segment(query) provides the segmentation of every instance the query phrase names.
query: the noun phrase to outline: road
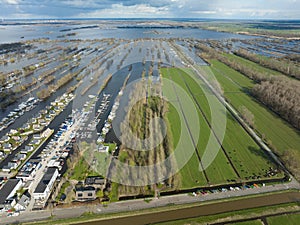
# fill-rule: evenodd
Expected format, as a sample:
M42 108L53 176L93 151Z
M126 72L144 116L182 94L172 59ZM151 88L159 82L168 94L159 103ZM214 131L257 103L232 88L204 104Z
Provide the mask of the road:
M38 184L41 180L47 169L47 165L50 160L59 153L56 153L62 148L66 141L70 141L70 136L71 134L76 132L79 129L82 118L78 118L80 119L75 120L75 122L67 131L63 132L61 137L58 139L57 144L52 150L48 156L42 159L41 163L42 165L37 171L31 186L30 185L29 193L32 195ZM33 197L32 197L28 207L26 208L26 212L30 212L32 210L35 201Z
M250 195L268 193L276 191L288 190L295 189L300 190L300 185L291 175L291 182L250 189L235 191L230 191L217 193L198 196L191 196L186 194L167 196L152 200L151 202L147 203L142 199L136 200L129 200L122 202L110 203L107 208L99 204L87 207L78 207L63 209L55 208L52 210L44 210L37 212L26 211L17 217L10 217L2 218L0 224L5 224L18 221L20 222L24 222L36 220L47 219L51 216L55 218L70 218L79 216L86 212L91 212L103 214L121 212L151 208L162 206L167 206L170 204L180 204L200 202L205 202L211 200L229 199L233 197L249 196ZM252 137L264 150L268 152L273 159L283 168L285 172L289 173L284 166L271 150L264 143L260 138L240 117L234 108L223 99L220 95L208 82L198 70L195 66L190 66L196 73L207 85L226 107ZM265 196L262 197L266 197L267 201L264 201L262 205L271 205L275 202L276 198ZM286 199L285 202L298 200L299 202L300 198L297 194L298 198L294 198ZM44 171L45 167L41 168L40 171ZM243 208L241 206L235 210ZM65 141L59 142L63 144ZM280 194L283 196L288 194ZM249 202L253 198L249 198ZM38 175L41 176L42 172ZM53 154L57 151L53 151ZM69 132L71 132L70 128Z
M129 211L153 208L165 206L172 204L181 205L179 204L196 203L208 203L208 201L225 199L230 200L230 198L255 195L257 194L270 193L269 195L261 196L261 198L267 198L260 205L272 205L287 202L291 202L300 201L300 192L299 194L300 187L297 182L292 182L285 184L280 184L244 190L223 192L203 195L195 196L184 194L168 196L164 196L157 199L153 198L148 204L143 199L122 201L109 204L106 208L101 205L102 204L88 205L85 207L59 208L55 208L52 210L46 210L27 212L23 212L17 217L3 217L0 222L0 224L7 224L15 222L27 222L32 221L45 220L52 216L53 218L58 219L79 217L81 215L86 212L93 212L99 214L103 214ZM298 191L291 193L271 194L270 192L285 190L289 190L291 189L298 189ZM236 206L235 210L243 209L243 205L239 204L233 204ZM238 201L245 201L254 202L255 197L247 199ZM245 203L244 205L251 209L251 205ZM284 200L277 202L277 200L283 198ZM225 210L232 206L229 205Z

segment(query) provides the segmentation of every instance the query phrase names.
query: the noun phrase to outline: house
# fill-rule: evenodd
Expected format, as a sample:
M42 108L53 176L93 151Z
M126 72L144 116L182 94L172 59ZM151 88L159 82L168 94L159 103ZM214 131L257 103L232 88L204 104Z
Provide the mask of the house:
M51 114L49 115L55 116L56 114L57 113L53 110L52 109L49 113Z
M31 180L33 180L34 176L35 176L36 172L41 165L41 163L37 161L35 161L31 159L21 168L16 176L16 178L21 179L24 181L22 182L27 182Z
M104 153L108 153L109 149L109 146L100 145L98 149L98 151Z
M22 128L22 129L27 130L31 128L31 127L30 123L27 123L23 125Z
M12 149L12 145L10 143L7 143L3 144L3 151L6 152L10 152Z
M0 190L0 209L9 208L13 207L15 205L15 201L13 197L15 196L16 192L16 191L20 189L22 185L22 181L18 179L9 179L2 187Z
M25 210L28 206L29 205L31 196L30 195L28 191L26 191L21 197L17 204L14 207L16 211L25 211Z
M45 119L39 119L38 121L38 125L39 124L43 126L46 126L47 124Z
M17 168L19 164L20 163L14 162L10 161L12 162L8 162L7 166L11 169L9 170L13 170Z
M26 156L26 154L18 153L18 155L17 153L13 159L13 161L17 161L15 162L20 161L24 161L22 160L26 159L27 154Z
M101 186L105 185L105 179L103 177L99 176L90 176L86 178L84 183L86 184L84 185L94 185L92 186L96 185Z
M27 154L32 151L33 151L34 148L32 147L34 146L30 146L26 145L25 148L20 151L22 153Z
M19 141L21 140L21 137L19 136L14 136L11 138L18 142Z
M11 135L14 135L18 133L18 131L14 129L11 129L10 132Z
M37 123L37 119L36 118L32 118L30 122L33 124Z
M57 168L49 167L39 183L33 193L33 198L37 200L41 200L46 201L49 197L52 191L52 189L57 178L59 173L58 172Z
M34 124L33 126L33 130L37 131L41 130L41 126L38 124Z
M10 138L8 135L4 135L2 138L1 136L0 143L1 144L8 142Z
M42 139L41 138L41 135L39 134L34 134L33 137L33 139L38 140Z
M46 121L49 121L53 118L51 116L47 114L45 117Z
M96 199L96 188L92 186L79 186L75 188L75 197L76 201L91 201Z
M34 139L30 141L32 142L28 143L31 145L39 145L41 141L42 140Z

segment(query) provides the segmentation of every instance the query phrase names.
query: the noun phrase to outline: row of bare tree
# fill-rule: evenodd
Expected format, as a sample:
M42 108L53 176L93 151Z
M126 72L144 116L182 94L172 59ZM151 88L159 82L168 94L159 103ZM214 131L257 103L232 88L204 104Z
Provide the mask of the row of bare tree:
M296 82L288 78L281 76L275 76L270 78L255 85L252 90L252 94L262 102L270 108L292 124L296 128L300 129L300 82Z
M233 58L230 59L224 55L222 53L200 43L197 47L203 51L201 57L205 59L213 58L218 60L235 70L243 74L256 82L256 84L251 92L258 100L267 106L286 120L293 126L299 129L300 127L300 82L298 81L282 75L283 76L277 75L275 76L270 73L264 72L259 71L252 67L248 67L246 64L241 64Z
M259 64L263 66L282 73L289 76L299 79L300 79L300 67L295 64L295 63L285 59L281 59L268 57L263 57L259 55L255 54L252 53L244 49L240 49L234 52L234 54L235 54L242 57Z

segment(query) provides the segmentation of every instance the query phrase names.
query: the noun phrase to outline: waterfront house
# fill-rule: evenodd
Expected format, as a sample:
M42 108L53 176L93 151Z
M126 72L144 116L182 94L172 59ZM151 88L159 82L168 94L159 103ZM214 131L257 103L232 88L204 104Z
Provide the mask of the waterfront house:
M21 161L25 160L27 155L25 154L20 153L16 154L13 160L14 161Z
M36 131L38 131L42 129L42 127L38 124L34 124L33 126L33 130Z
M45 117L46 121L50 121L52 118L48 113Z
M94 186L103 187L105 184L105 179L103 177L99 176L88 176L85 180L85 182L84 180L85 185L90 185Z
M21 140L21 137L19 136L13 136L12 139L18 142L19 141Z
M9 161L7 165L10 170L14 170L17 169L17 168L19 164L16 162L10 161L10 163Z
M34 139L30 141L32 142L29 143L29 145L39 145L41 141L41 140Z
M21 168L16 176L16 178L21 179L24 181L22 182L27 182L34 179L36 172L41 165L42 164L38 161L30 159L22 168Z
M47 201L51 193L55 182L59 174L57 168L49 167L39 183L33 193L33 198L37 200Z
M0 190L0 210L3 210L4 208L8 209L14 206L16 202L15 201L13 197L15 196L16 192L16 191L20 189L22 185L22 181L18 179L9 179L2 187Z
M18 131L14 129L11 129L9 133L10 135L14 135L18 133Z
M96 199L96 191L95 187L91 186L85 186L87 187L81 186L79 186L75 188L75 197L76 201L91 201Z
M10 152L12 149L12 145L9 143L4 143L3 146L3 151L6 152Z
M3 135L5 136L1 137L0 141L0 145L1 144L8 142L10 139L11 138L7 135Z
M44 119L40 119L38 120L38 124L40 124L42 126L46 126L47 124L46 120Z
M28 154L29 152L33 151L34 147L33 149L33 146L26 145L25 148L20 151L21 153Z
M40 140L41 139L41 135L39 134L34 134L33 137L33 139Z
M55 116L56 114L57 113L53 110L52 109L49 113L51 114L49 115Z

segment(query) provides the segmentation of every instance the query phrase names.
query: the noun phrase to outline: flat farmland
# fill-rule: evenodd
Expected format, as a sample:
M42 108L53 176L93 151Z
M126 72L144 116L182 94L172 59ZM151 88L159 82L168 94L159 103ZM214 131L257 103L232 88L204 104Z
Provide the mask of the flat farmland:
M247 88L255 86L254 85L251 80L240 73L232 69L220 62L216 60L212 60L211 63L212 63L211 67L206 67L205 70L207 71L211 69L224 91L224 95L230 102L233 107L237 109L242 106L244 106L251 111L254 116L255 127L257 132L262 136L269 140L279 153L283 153L285 150L292 149L300 150L299 147L300 145L299 132L282 119L277 115L257 101L246 92Z
M216 143L221 143L221 147L218 152L215 159L208 168L205 169L203 173L208 185L215 185L246 181L254 181L262 179L270 179L267 175L270 167L275 168L276 167L268 157L264 151L259 147L241 126L228 112L227 117L225 135L223 141L211 127L211 118L210 107L203 91L204 85L189 69L163 68L161 71L163 77L171 80L180 86L190 97L193 101L197 112L200 125L200 133L198 140L194 147L196 155L195 159L189 161L182 171L180 170L183 188L194 187L193 178L193 174L199 174L199 166L201 166L201 159L206 151L211 151L205 147L211 135ZM170 107L168 117L172 122L172 131L175 146L180 135L179 129L173 119L175 118L174 114L176 113L174 108ZM174 91L170 96L176 96L177 86L167 85L163 84L163 91L166 92ZM189 115L189 106L181 107L182 112L176 112ZM182 104L183 100L174 97L171 102L173 104ZM274 177L280 177L284 174L280 173ZM198 180L198 186L204 183ZM199 162L194 162L196 158ZM214 101L218 101L216 97ZM191 138L187 136L183 138Z

